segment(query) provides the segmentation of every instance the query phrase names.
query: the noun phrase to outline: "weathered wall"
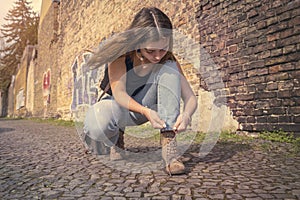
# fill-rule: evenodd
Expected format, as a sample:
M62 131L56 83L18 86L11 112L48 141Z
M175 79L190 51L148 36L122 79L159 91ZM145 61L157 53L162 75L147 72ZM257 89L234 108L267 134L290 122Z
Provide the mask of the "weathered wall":
M27 111L27 115L31 117L35 107L34 106L35 95L34 91L35 85L35 76L34 78L35 72L37 65L36 59L37 57L37 51L36 47L34 47L31 55L31 59L29 63L28 64L27 70L27 74L26 93L26 100L25 104Z
M15 75L13 75L11 81L10 85L8 89L8 99L7 97L8 101L7 112L7 116L10 117L14 116L14 111L15 113L14 108L15 96L14 92L15 80Z
M52 6L52 2L54 1L50 0L42 0L41 7L40 16L40 20L39 27L43 26L42 25L41 22L43 22L45 17L47 14L49 10Z
M246 131L281 130L288 131L299 132L300 128L300 109L299 105L300 99L300 83L299 83L300 71L300 0L282 0L224 1L206 1L200 1L201 9L197 15L201 39L201 43L206 51L209 53L223 74L222 78L226 89L224 93L233 114L240 124L240 129ZM201 75L207 77L211 75L209 72ZM213 83L208 86L213 87Z
M35 93L33 115L41 117L61 117L69 120L74 117L72 110L94 102L97 95L96 89L99 78L99 72L86 73L84 65L88 54L88 50L92 50L103 40L115 32L123 31L130 23L135 13L145 6L156 6L165 12L172 20L175 28L196 41L200 41L202 47L200 56L201 66L198 71L188 65L184 66L185 73L199 97L200 117L199 121L202 132L217 124L232 130L250 131L279 130L299 132L300 128L299 85L300 14L300 0L262 0L244 1L230 0L226 1L218 0L213 1L203 0L199 2L187 0L147 0L143 1L135 0L96 1L91 0L51 2L46 0L43 17L40 23L37 66L34 71L34 89ZM220 112L219 118L214 118L215 112Z
M3 107L4 102L3 104L4 98L3 100L4 94L1 90L0 92L0 117L5 116L4 114L3 116L3 111L4 105Z
M100 78L92 74L83 73L82 68L85 62L84 56L88 55L87 50L92 50L97 47L102 40L108 37L114 32L124 31L131 21L135 13L145 6L157 6L167 13L173 21L176 28L180 28L185 33L192 35L198 35L198 30L194 28L197 23L195 17L197 3L190 1L183 3L176 1L151 0L142 2L138 0L126 1L98 1L84 0L80 2L70 1L61 1L61 4L52 3L42 21L39 33L39 47L38 68L36 74L37 86L42 83L41 76L47 69L51 69L51 78L50 103L45 107L39 99L35 104L35 115L38 116L43 113L47 116L59 115L64 118L72 118L71 108L95 101L95 90L87 91L85 89ZM36 96L43 94L39 85L36 89ZM198 81L197 76L193 76L195 84ZM78 91L73 88L80 88ZM35 99L43 98L40 96ZM84 95L81 99L80 95ZM98 83L93 84L98 86Z
M61 57L59 48L68 48L60 46L57 42L58 38L57 29L58 31L57 23L58 13L58 3L42 4L47 6L43 9L46 13L43 14L43 19L40 23L39 31L38 36L38 51L37 66L35 72L35 86L34 90L35 95L33 116L42 117L53 117L57 116L57 87L58 71L61 65L59 65L58 61L58 57Z
M8 111L7 109L8 107L8 91L5 92L1 91L0 92L0 117L4 117L7 116L8 112L7 114Z
M14 88L15 97L14 106L15 114L18 116L26 116L27 114L26 102L27 92L27 82L28 68L32 58L32 53L34 49L34 46L28 45L25 49L23 53L23 55L16 76Z

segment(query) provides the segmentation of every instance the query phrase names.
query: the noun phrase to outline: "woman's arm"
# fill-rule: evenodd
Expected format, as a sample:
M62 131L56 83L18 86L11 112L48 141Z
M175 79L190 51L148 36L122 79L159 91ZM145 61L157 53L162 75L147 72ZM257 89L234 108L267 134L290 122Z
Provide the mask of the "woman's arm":
M131 111L141 113L142 108L144 107L130 97L126 91L126 70L125 57L120 57L115 61L109 64L108 68L109 80L114 98L118 104L119 104L123 107Z
M181 77L181 96L183 100L184 104L184 108L182 113L178 116L177 120L174 126L174 129L178 131L182 131L186 129L188 125L191 121L191 118L197 107L197 99L189 83L184 75L183 71L179 63L177 61L177 66L182 76Z
M126 70L125 57L120 57L115 61L109 64L108 69L109 79L111 87L112 93L116 102L123 107L131 111L135 112L140 113L146 117L150 122L154 128L160 128L160 129L165 127L165 122L159 118L158 114L155 111L145 107L139 103L129 96L126 90Z

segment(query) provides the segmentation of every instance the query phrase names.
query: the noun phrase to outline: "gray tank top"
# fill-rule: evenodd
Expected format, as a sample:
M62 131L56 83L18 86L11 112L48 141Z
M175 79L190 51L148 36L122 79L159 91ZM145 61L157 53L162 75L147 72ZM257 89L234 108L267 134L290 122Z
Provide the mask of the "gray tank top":
M146 84L151 73L150 73L145 76L140 76L135 73L133 69L133 62L130 57L131 56L127 55L125 61L127 74L126 75L126 90L129 95L133 97L134 96L144 88Z

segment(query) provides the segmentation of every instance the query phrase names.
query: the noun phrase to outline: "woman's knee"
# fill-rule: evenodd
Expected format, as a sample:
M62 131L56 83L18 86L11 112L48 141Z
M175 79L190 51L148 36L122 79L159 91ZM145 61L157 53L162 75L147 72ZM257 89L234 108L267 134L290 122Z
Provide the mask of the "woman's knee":
M160 70L160 74L172 74L178 76L180 75L180 73L178 69L177 64L175 61L167 61L167 62L163 64L163 66Z
M117 133L118 128L112 116L112 112L108 105L103 105L99 102L90 107L86 114L84 125L85 129L90 137L95 140L104 140L108 138L114 137Z

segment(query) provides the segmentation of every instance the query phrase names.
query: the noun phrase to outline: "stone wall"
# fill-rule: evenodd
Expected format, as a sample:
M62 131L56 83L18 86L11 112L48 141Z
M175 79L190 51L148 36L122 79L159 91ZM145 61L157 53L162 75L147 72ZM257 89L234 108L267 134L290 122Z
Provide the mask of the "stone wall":
M28 116L32 116L33 113L35 108L34 101L35 103L35 71L37 67L37 49L35 45L31 53L30 62L27 63L27 74L26 93L26 99L25 104Z
M34 49L34 46L28 45L25 49L22 56L20 64L17 71L18 71L16 75L16 81L14 87L14 95L15 93L14 105L15 115L25 117L23 116L27 116L28 112L26 107L27 91L27 86L28 68L30 63L32 59L32 53Z
M183 65L184 71L199 99L198 119L195 123L199 123L200 131L206 131L220 123L221 128L225 129L255 132L266 130L279 130L299 132L300 128L299 85L299 54L300 44L299 40L300 0L255 0L251 1L223 0L203 0L199 1L183 0L147 0L143 1L137 0L104 0L100 1L90 0L52 2L51 0L44 0L42 5L47 5L43 10L43 17L40 23L38 45L38 57L33 71L34 75L34 96L33 116L42 117L60 117L64 119L71 119L75 117L73 111L92 103L97 99L97 88L101 72L97 71L86 73L85 62L91 51L102 41L115 33L123 31L128 26L136 12L145 6L155 6L161 9L169 16L177 30L197 43L199 41L202 47L199 51L200 67L196 69L183 59L179 59Z
M15 98L14 90L15 82L15 75L13 75L11 81L10 85L8 89L7 106L7 116L9 117L13 117L15 112L14 106Z
M0 117L4 117L8 115L8 92L6 91L7 92L0 91Z
M92 74L82 74L82 71L86 56L99 45L99 43L110 36L114 33L124 31L129 25L135 13L145 6L157 6L169 15L175 26L188 36L193 36L198 35L197 22L195 18L195 14L197 9L197 3L190 1L184 2L160 0L142 1L137 0L125 1L118 0L112 1L100 1L84 0L80 2L74 1L62 1L59 3L54 2L47 11L43 18L39 33L38 67L36 74L37 86L36 90L35 116L52 116L57 115L63 118L69 119L73 118L71 109L87 103L91 103L95 100L93 92L85 91L86 80L90 84ZM38 85L42 85L42 75L49 68L51 72L51 80L50 103L46 106L42 104L41 100L42 88ZM91 92L82 100L79 95ZM195 88L198 80L197 76L190 76L194 78ZM99 82L99 76L91 82Z
M57 116L57 107L61 105L57 105L57 101L61 101L57 97L57 92L58 70L62 67L58 62L58 57L60 57L60 48L68 48L66 47L62 47L58 42L57 25L57 21L58 17L57 12L59 8L58 3L53 2L55 3L47 4L47 8L45 11L43 19L40 23L39 31L38 36L38 51L37 66L34 72L35 82L35 86L34 90L35 92L34 107L33 116L40 117L53 117Z
M3 113L4 113L3 111L4 105L3 107L4 103L4 97L3 99L4 95L4 92L0 91L0 117L5 116Z
M238 121L240 125L239 129L245 131L283 130L288 131L299 132L300 128L300 108L299 104L300 100L300 83L299 83L300 71L300 0L264 0L242 1L230 0L232 1L206 1L200 1L201 9L197 15L201 39L200 41L204 48L210 55L223 74L222 78L225 86L224 92L233 115ZM201 75L206 78L211 75L209 72ZM213 82L209 87L213 87Z

